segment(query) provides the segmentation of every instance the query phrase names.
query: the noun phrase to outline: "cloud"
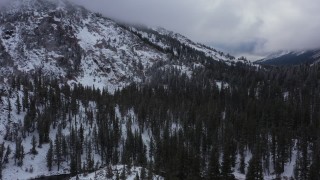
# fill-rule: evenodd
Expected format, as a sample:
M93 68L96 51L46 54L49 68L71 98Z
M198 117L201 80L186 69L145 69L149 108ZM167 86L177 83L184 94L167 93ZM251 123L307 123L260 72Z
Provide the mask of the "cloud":
M0 0L0 9L2 7L9 2L11 1L9 0Z
M166 28L183 34L196 41L208 44L215 44L225 48L230 47L230 50L240 50L249 51L253 53L263 53L285 49L307 49L320 47L320 37L318 33L320 29L320 23L317 19L320 15L320 3L316 0L309 0L308 2L301 0L231 0L137 0L129 0L72 0L95 11L99 11L105 15L114 18L135 23L140 23L152 26L162 26ZM246 47L250 44L250 48Z

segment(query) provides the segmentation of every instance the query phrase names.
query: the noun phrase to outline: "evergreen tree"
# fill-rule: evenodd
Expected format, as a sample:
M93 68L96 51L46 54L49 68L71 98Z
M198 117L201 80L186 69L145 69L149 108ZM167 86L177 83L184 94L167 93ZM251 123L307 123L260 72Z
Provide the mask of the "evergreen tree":
M147 176L147 180L153 180L152 166L152 165L150 162L148 166Z
M8 145L6 149L6 151L3 161L5 164L9 163L9 156L11 153L11 149L9 145Z
M50 144L46 157L48 170L51 171L52 170L53 160L53 145L51 140L50 143Z
M24 156L25 155L24 152L24 147L21 143L20 154L20 158L18 164L20 166L24 165L23 164Z
M108 165L107 169L106 170L106 178L108 179L112 179L114 175L113 172L111 165Z
M137 173L134 179L135 180L140 180L139 174Z
M240 147L240 153L239 151L240 156L240 160L239 169L240 173L245 174L245 166L246 166L245 162L245 158L244 151L243 147Z
M4 163L3 160L5 149L4 143L2 143L0 147L0 179L2 179L2 177L3 163Z
M17 111L18 116L19 115L21 111L21 107L20 98L19 94L17 94L16 103L15 103Z
M246 180L261 180L265 179L263 177L263 173L261 161L259 156L257 155L253 155L253 156L249 162L248 171L246 175Z
M142 166L140 173L140 179L142 180L146 180L146 169L143 167Z
M7 118L10 123L11 120L11 114L12 110L11 101L9 97L7 97L7 109L8 113Z
M114 179L119 180L120 180L120 176L118 170L116 172L116 178Z
M78 169L77 168L77 159L76 155L72 155L70 159L70 173L73 175L77 174Z
M150 159L153 158L154 148L154 144L152 136L150 139L149 148L149 157Z
M23 90L23 99L22 104L23 110L25 113L25 110L29 108L29 95L28 88L24 87Z
M211 153L209 164L208 175L208 179L219 179L221 177L220 170L219 156L218 152L216 148L213 148L213 149Z
M298 140L297 146L298 146L297 156L296 161L296 163L294 171L295 177L300 180L305 180L309 179L309 168L310 164L308 149L308 143L304 134L302 138Z
M34 137L33 135L31 143L32 147L30 151L31 153L35 155L38 154L37 150L36 149L36 145L37 143L35 135Z
M313 161L310 167L309 175L309 179L311 180L315 180L320 179L320 148L319 150L320 146L320 139L319 139L314 142L313 153L313 158L312 162Z
M92 153L91 148L91 143L89 143L89 147L87 151L87 167L88 171L92 171L94 168L94 159L90 156L92 156L91 153Z
M15 157L14 155L15 160L15 164L16 162L18 166L22 166L23 165L24 153L24 148L22 144L22 140L21 138L17 138L16 142Z
M54 146L55 147L54 149L54 153L56 158L56 162L58 167L58 172L60 168L60 167L62 152L62 146L61 148L62 142L61 144L62 134L61 129L59 126L58 131L56 135Z
M126 168L127 167L123 166L120 176L120 179L122 180L126 180L126 176L127 178L126 173Z
M68 160L68 154L69 156L68 151L68 146L67 141L65 137L66 136L62 136L62 147L61 145L62 150L62 154L66 160L67 162Z
M224 148L223 154L223 158L221 170L222 177L229 180L234 179L234 176L233 176L231 168L232 164L231 153L230 146L225 145Z

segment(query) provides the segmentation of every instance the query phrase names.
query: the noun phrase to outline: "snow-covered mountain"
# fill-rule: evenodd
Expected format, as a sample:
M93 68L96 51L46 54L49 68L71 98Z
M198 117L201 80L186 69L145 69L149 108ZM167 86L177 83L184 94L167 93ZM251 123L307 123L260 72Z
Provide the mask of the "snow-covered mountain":
M274 65L289 65L304 64L306 63L311 64L319 61L320 59L320 51L318 48L317 50L313 50L295 51L280 51L269 55L265 58L257 61L255 62L261 64Z
M111 92L132 82L142 82L149 77L153 67L162 68L170 68L174 64L179 64L180 68L191 73L194 66L202 65L209 61L224 61L230 64L240 61L232 56L201 44L195 43L183 36L160 28L152 29L123 25L104 17L100 14L91 12L81 7L64 0L15 0L1 10L0 17L0 74L41 71L45 75L58 77L70 83L79 83L102 88L106 86ZM206 56L208 61L200 61L200 56ZM186 52L191 53L196 54L192 57L187 57Z
M142 178L145 174L151 179L160 179L174 177L181 179L196 179L212 177L210 173L217 162L219 175L220 164L229 161L223 177L233 177L237 179L246 179L246 174L259 158L251 144L251 137L246 145L236 144L234 140L237 135L229 132L244 122L241 132L248 127L248 132L254 132L255 127L247 126L256 118L247 115L252 107L259 107L264 105L259 98L265 98L262 94L268 85L267 81L257 82L260 76L255 81L255 72L259 70L244 58L236 58L213 48L194 42L182 35L162 28L150 28L119 23L64 0L14 0L0 10L0 161L0 179L28 179L49 176L55 178L76 176L71 179L117 179L117 175L123 174L127 179ZM287 178L294 176L294 168L299 159L298 145L292 141L289 160L282 163L282 171L277 173L270 154L263 160L264 179ZM266 147L271 149L272 139L265 135ZM289 99L293 93L283 89L284 99ZM217 136L217 144L211 142ZM114 94L104 91L105 87ZM143 86L140 82L150 82ZM273 162L280 162L277 157Z
M24 179L68 173L72 171L70 167L72 163L70 159L72 153L70 146L70 157L64 159L59 169L55 164L51 171L47 167L47 154L50 148L49 140L56 141L59 130L48 122L46 127L49 132L47 142L40 143L40 133L34 126L41 126L42 118L49 119L45 114L47 105L34 104L39 111L30 117L29 110L20 110L15 106L23 101L32 104L33 100L38 94L29 87L23 85L14 90L10 86L11 75L28 74L39 74L43 77L60 80L61 86L69 89L68 85L80 83L85 86L93 86L101 89L105 87L112 92L133 82L145 82L156 70L177 69L188 76L192 76L194 69L213 63L225 63L232 64L247 61L237 60L230 55L192 41L181 35L159 28L153 29L121 24L104 17L100 14L91 12L81 7L64 0L14 0L0 10L0 141L6 148L0 147L1 151L13 152L8 154L8 162L2 166L2 179ZM85 105L76 100L78 112L67 119L74 122L64 126L61 133L63 138L67 139L72 136L72 128L76 131L84 130L83 134L89 141L94 138L92 134L97 126L96 115L97 104L93 101ZM131 119L137 119L133 110L122 116L117 105L110 110L120 122L114 124L119 125L122 132L119 136L121 141L125 140L129 130L142 133L143 144L149 146L152 136L149 129L141 130L135 121L131 122ZM97 148L88 148L77 158L88 165L90 161L96 162L91 166L97 166L97 170L102 164L103 155L96 152ZM33 138L37 141L36 153L31 153ZM24 162L19 164L16 160L19 153L23 154ZM62 126L62 118L57 114L57 126ZM29 117L35 123L31 127L27 127ZM89 115L94 118L93 125L88 124ZM55 93L64 97L67 103L69 98L58 91ZM124 146L119 145L119 154ZM36 84L36 80L31 80L30 84ZM89 159L85 154L93 155ZM92 112L92 116L86 113Z

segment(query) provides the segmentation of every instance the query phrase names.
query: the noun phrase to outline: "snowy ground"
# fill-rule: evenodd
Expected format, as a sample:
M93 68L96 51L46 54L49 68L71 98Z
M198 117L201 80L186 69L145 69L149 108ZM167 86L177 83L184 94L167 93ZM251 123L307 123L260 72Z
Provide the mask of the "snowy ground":
M118 165L116 166L111 166L112 171L108 170L108 167L104 168L89 174L81 174L77 176L71 178L70 180L104 180L106 179L115 180L117 176L117 173L120 177L122 171L123 171L124 166L122 165ZM127 172L126 175L126 179L129 180L134 180L137 176L141 177L141 167L131 167L129 175ZM156 180L163 180L164 178L160 176L156 175L153 175L153 179ZM108 179L107 177L110 173L111 171L111 175ZM146 170L146 174L144 175L147 175L148 170Z

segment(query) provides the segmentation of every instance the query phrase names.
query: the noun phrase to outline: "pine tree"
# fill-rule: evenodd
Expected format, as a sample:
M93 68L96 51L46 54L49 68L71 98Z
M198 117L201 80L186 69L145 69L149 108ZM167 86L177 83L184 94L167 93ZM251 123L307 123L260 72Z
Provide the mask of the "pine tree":
M299 139L297 144L298 148L296 161L294 173L295 173L295 178L300 180L305 180L309 179L309 162L310 164L308 149L308 143L306 139L306 135L304 134L303 138Z
M154 148L154 142L152 136L150 139L150 143L149 148L150 146L149 151L149 157L150 159L153 158Z
M114 179L119 180L120 180L120 176L118 170L116 172L116 178Z
M23 90L23 99L22 104L23 110L25 113L25 110L29 108L29 93L27 87L25 86Z
M138 173L137 173L134 179L135 180L140 180L139 175Z
M153 180L153 175L152 168L152 164L150 163L149 162L147 176L147 180Z
M240 173L245 174L245 165L246 167L245 161L244 148L241 146L239 150L240 152L239 151L240 157L240 162L239 169Z
M31 129L32 125L32 120L29 112L27 112L27 113L24 117L24 131L28 132L29 135L29 131L30 132L32 128Z
M59 128L57 133L56 135L54 149L54 153L56 158L56 162L58 167L58 172L60 168L61 158L61 136L62 136L61 132L61 128Z
M17 111L18 116L19 115L21 111L21 107L20 98L19 94L17 94L16 103L15 103Z
M8 113L7 117L9 122L11 121L11 113L12 109L11 102L9 96L7 98L7 109Z
M70 173L73 175L77 174L77 156L76 155L72 155L70 159Z
M79 147L82 155L83 151L83 145L82 147L84 140L84 130L82 124L83 123L80 124L79 135L78 133L79 137L79 141L80 140L79 144L80 146Z
M93 155L91 155L92 151L91 148L91 144L89 141L89 144L87 152L87 167L88 171L92 171L94 168L94 160L91 156Z
M37 155L35 154L39 154L38 153L36 149L36 145L37 143L36 138L34 135L32 138L31 146L32 144L32 149L30 150L32 154Z
M246 175L246 180L261 180L265 179L263 177L263 173L261 160L259 156L257 155L253 155L253 156L249 162L248 171Z
M122 171L120 175L120 179L122 180L126 180L126 176L127 178L126 173L126 168L127 167L123 166Z
M112 166L110 165L108 165L106 172L106 178L108 179L112 179L114 175L113 173Z
M53 145L51 140L50 143L50 144L46 157L48 170L51 171L53 163Z
M219 153L218 155L217 149L214 148L211 153L209 164L208 174L208 178L211 179L219 179L221 177L220 172Z
M233 176L231 168L232 164L231 153L230 147L231 146L227 145L228 143L225 145L224 146L223 159L222 163L221 172L223 178L226 179L231 180L229 179L234 179L234 176Z
M16 142L15 157L14 155L15 159L15 164L16 162L18 166L22 166L23 165L24 153L24 148L22 144L22 140L21 138L17 138Z
M6 149L6 151L3 162L7 164L8 162L9 164L9 156L11 153L11 149L9 145L8 145Z
M315 143L314 141L313 154L313 158L312 162L313 161L310 167L309 175L309 179L312 180L316 180L320 179L320 148L319 150L320 146L320 138L318 138L318 139Z
M24 147L21 143L20 154L20 159L18 165L21 166L23 165L24 155Z
M142 180L146 180L146 170L143 166L141 169L140 175L140 179Z
M0 147L0 179L2 179L2 173L3 165L4 161L3 163L3 158L5 150L5 147L3 142L2 145Z
M66 160L67 162L68 160L68 147L67 142L65 136L62 136L62 148L61 146L62 150L62 154Z
M320 164L319 159L317 162L317 160L313 162L310 167L309 178L311 180L319 180L320 178Z

